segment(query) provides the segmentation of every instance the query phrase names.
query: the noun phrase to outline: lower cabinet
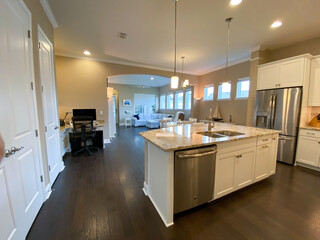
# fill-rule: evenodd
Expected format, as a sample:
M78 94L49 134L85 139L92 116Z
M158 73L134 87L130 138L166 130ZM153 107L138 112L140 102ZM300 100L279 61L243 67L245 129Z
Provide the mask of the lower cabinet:
M269 153L268 168L269 175L275 174L276 170L276 164L278 148L278 135L276 134L272 136L271 143L270 153Z
M249 149L238 150L238 151L217 155L216 164L215 176L214 199L221 197L236 190L251 184L253 181L254 165L256 152L256 148L247 148Z
M302 136L300 135L299 137L296 161L305 164L316 167L320 167L320 138L306 136Z
M255 168L255 175L254 180L257 181L261 180L268 177L269 175L268 166L269 158L271 150L271 144L264 144L266 145L257 146L257 150Z

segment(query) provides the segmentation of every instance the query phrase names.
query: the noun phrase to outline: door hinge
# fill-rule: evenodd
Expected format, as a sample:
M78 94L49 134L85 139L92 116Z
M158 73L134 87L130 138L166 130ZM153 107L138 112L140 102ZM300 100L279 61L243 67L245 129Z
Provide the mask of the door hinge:
M38 45L38 48L41 49L41 43L39 41Z
M35 136L38 137L38 130L35 130Z
M31 82L31 90L35 89L34 88L34 84L35 83Z
M47 132L47 126L45 126L45 132Z
M51 168L49 164L49 171L51 171Z
M31 36L31 32L32 31L28 30L28 37L30 40Z
M41 88L43 94L43 85Z
M41 174L40 179L42 183L43 181L43 176Z

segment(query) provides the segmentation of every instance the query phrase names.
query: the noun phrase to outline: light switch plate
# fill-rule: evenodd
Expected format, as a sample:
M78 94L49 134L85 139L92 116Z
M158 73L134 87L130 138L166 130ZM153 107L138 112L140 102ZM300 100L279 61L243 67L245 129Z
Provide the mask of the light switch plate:
M103 111L100 111L100 115L103 115Z

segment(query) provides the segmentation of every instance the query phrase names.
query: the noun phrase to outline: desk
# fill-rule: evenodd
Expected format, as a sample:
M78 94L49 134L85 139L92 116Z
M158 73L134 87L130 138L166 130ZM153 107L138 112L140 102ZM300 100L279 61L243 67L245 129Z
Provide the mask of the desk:
M66 125L60 127L60 141L61 153L62 157L64 156L66 152L71 152L71 148L70 139L72 138L73 130L73 126ZM104 125L104 121L100 121L98 120L94 126L94 127L96 130L96 135L94 139L93 140L93 145L98 148L101 149L105 147L104 145L103 130Z

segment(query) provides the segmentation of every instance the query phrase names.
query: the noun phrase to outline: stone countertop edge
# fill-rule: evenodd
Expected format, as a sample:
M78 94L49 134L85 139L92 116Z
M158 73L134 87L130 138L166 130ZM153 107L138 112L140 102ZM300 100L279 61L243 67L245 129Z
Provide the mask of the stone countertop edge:
M301 126L300 129L304 129L311 130L320 131L320 127L306 126Z
M224 130L243 132L246 134L242 135L234 136L231 137L213 138L202 136L196 132L207 131L207 123L200 127L188 124L176 127L165 128L147 131L138 133L148 141L149 141L164 151L168 152L192 148L200 147L209 146L221 143L235 141L257 137L281 133L281 131L277 130L266 129L258 128L236 125L221 123L219 123L218 126L213 129L212 132ZM159 133L174 133L174 137L157 137L156 134ZM180 135L178 128L185 128L190 132L188 136L181 134L181 129L180 130ZM254 133L247 133L254 130Z

